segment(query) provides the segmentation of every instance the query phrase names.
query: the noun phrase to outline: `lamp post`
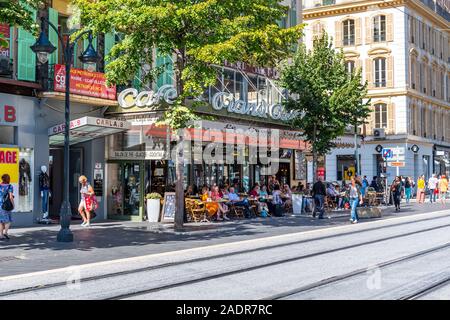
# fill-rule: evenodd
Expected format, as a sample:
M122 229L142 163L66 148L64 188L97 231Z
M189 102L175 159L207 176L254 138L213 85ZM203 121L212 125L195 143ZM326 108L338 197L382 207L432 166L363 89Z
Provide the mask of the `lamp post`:
M95 67L99 57L92 44L92 31L85 31L80 34L72 41L70 39L70 34L65 44L62 35L58 32L58 28L47 19L43 17L41 19L41 32L35 44L29 48L35 53L40 64L44 64L48 62L49 54L53 53L56 49L50 42L47 36L44 32L44 23L48 23L49 27L53 28L57 34L62 47L66 73L65 80L65 117L64 140L64 196L60 211L60 220L61 228L57 236L57 242L73 242L73 235L70 229L71 215L72 217L69 196L69 185L70 178L69 174L70 128L70 76L71 66L73 59L75 43L87 33L89 42L88 46L79 58L81 62L87 65L87 69L89 70Z

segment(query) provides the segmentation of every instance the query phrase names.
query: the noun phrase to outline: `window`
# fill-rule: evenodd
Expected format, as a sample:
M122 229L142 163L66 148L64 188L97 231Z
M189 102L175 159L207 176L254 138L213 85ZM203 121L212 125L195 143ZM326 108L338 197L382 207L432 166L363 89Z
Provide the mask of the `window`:
M324 30L324 26L319 22L320 23L315 23L312 28L313 30L313 37L314 39L321 38L323 34Z
M416 89L416 85L415 81L416 77L416 64L415 57L411 57L411 74L410 72L411 80L411 87L412 89Z
M352 74L355 69L355 61L348 60L350 61L346 61L345 64L346 69L349 74Z
M343 22L343 37L344 35L343 42L344 46L354 45L355 43L355 21L351 19Z
M386 87L386 58L377 58L375 59L374 60L375 80L375 87Z
M380 104L375 104L375 128L387 128L387 105L383 103L378 103Z
M373 38L374 42L381 42L386 41L386 16L382 15L373 18Z
M424 64L422 63L420 63L419 74L419 81L420 86L419 91L422 90L424 90Z

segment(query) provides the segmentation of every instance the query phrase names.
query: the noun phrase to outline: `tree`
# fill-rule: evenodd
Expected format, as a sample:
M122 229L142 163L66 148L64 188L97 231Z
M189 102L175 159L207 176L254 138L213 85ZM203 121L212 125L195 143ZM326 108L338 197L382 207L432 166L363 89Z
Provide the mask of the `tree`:
M42 4L42 0L0 0L0 23L4 23L13 26L19 26L30 32L36 32L38 27L36 23L33 18L32 13L29 9L30 7L34 8L38 8ZM4 38L3 34L0 34L0 47L8 47L8 42Z
M333 140L344 134L346 128L350 125L356 127L365 123L370 111L370 102L367 98L367 83L362 83L361 69L356 69L349 73L345 66L343 53L335 50L332 46L332 40L325 34L321 37L313 41L313 50L308 50L304 44L300 46L292 62L283 64L281 72L280 84L289 91L290 95L285 102L287 109L300 111L299 116L293 119L292 124L295 128L302 130L305 137L312 145L314 182L316 178L316 165L318 155L323 155L330 151L335 146Z
M95 32L109 32L113 30L124 35L123 40L112 48L106 70L108 82L119 84L126 84L143 63L152 66L153 58L152 49L157 48L160 54L173 56L178 99L176 103L168 108L164 118L165 123L173 129L185 128L190 120L196 119L194 108L188 107L187 98L201 95L206 87L216 83L217 65L223 65L225 61L232 63L240 61L256 66L273 66L290 55L301 34L302 26L283 29L276 24L277 20L285 16L288 8L279 4L279 0L94 0L74 0L81 10L81 24ZM175 228L181 228L183 223L184 201L183 178L184 174L183 153L183 133L179 129L176 174L177 178L176 189L177 196L176 205ZM143 81L152 81L158 73L157 68L152 68L145 77Z

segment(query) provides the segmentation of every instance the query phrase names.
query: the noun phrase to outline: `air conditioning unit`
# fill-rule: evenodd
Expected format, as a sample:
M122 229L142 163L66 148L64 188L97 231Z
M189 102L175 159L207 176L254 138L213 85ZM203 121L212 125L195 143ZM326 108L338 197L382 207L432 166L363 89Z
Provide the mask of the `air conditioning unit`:
M11 62L9 57L4 56L0 56L0 75L7 76L11 76L13 72L13 65Z
M384 128L377 128L373 129L373 134L374 138L384 138L386 137L385 130Z

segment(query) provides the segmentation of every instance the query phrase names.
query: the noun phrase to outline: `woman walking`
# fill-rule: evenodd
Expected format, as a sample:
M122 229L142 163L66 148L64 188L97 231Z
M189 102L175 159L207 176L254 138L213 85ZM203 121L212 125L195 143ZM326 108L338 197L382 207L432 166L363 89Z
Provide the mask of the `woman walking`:
M0 240L10 240L8 233L11 223L12 223L11 212L3 209L4 200L8 197L11 202L12 206L14 206L14 201L13 188L10 183L10 177L8 174L4 174L1 178L2 181L0 185Z
M86 176L79 176L79 182L81 185L80 194L81 192L81 199L78 210L83 220L81 226L85 227L89 227L91 218L92 207L92 203L93 203L92 199L95 193L92 187L87 180Z
M350 219L353 224L358 223L357 207L358 203L362 205L363 204L363 200L362 196L361 191L360 192L361 187L358 180L358 183L354 177L351 178L351 183L350 187L349 194L351 209L351 219Z
M396 178L391 186L391 191L392 193L395 206L395 212L400 211L401 193L402 190L401 179L400 177L396 177Z
M422 176L420 176L417 182L417 202L420 203L424 203L425 199L425 179L423 174Z
M438 185L439 191L439 197L440 201L444 206L446 201L446 196L448 189L448 181L445 175L442 175L440 180L439 181L439 187Z
M406 177L405 182L405 187L406 203L409 203L411 198L412 186L412 185L411 181L409 177Z

